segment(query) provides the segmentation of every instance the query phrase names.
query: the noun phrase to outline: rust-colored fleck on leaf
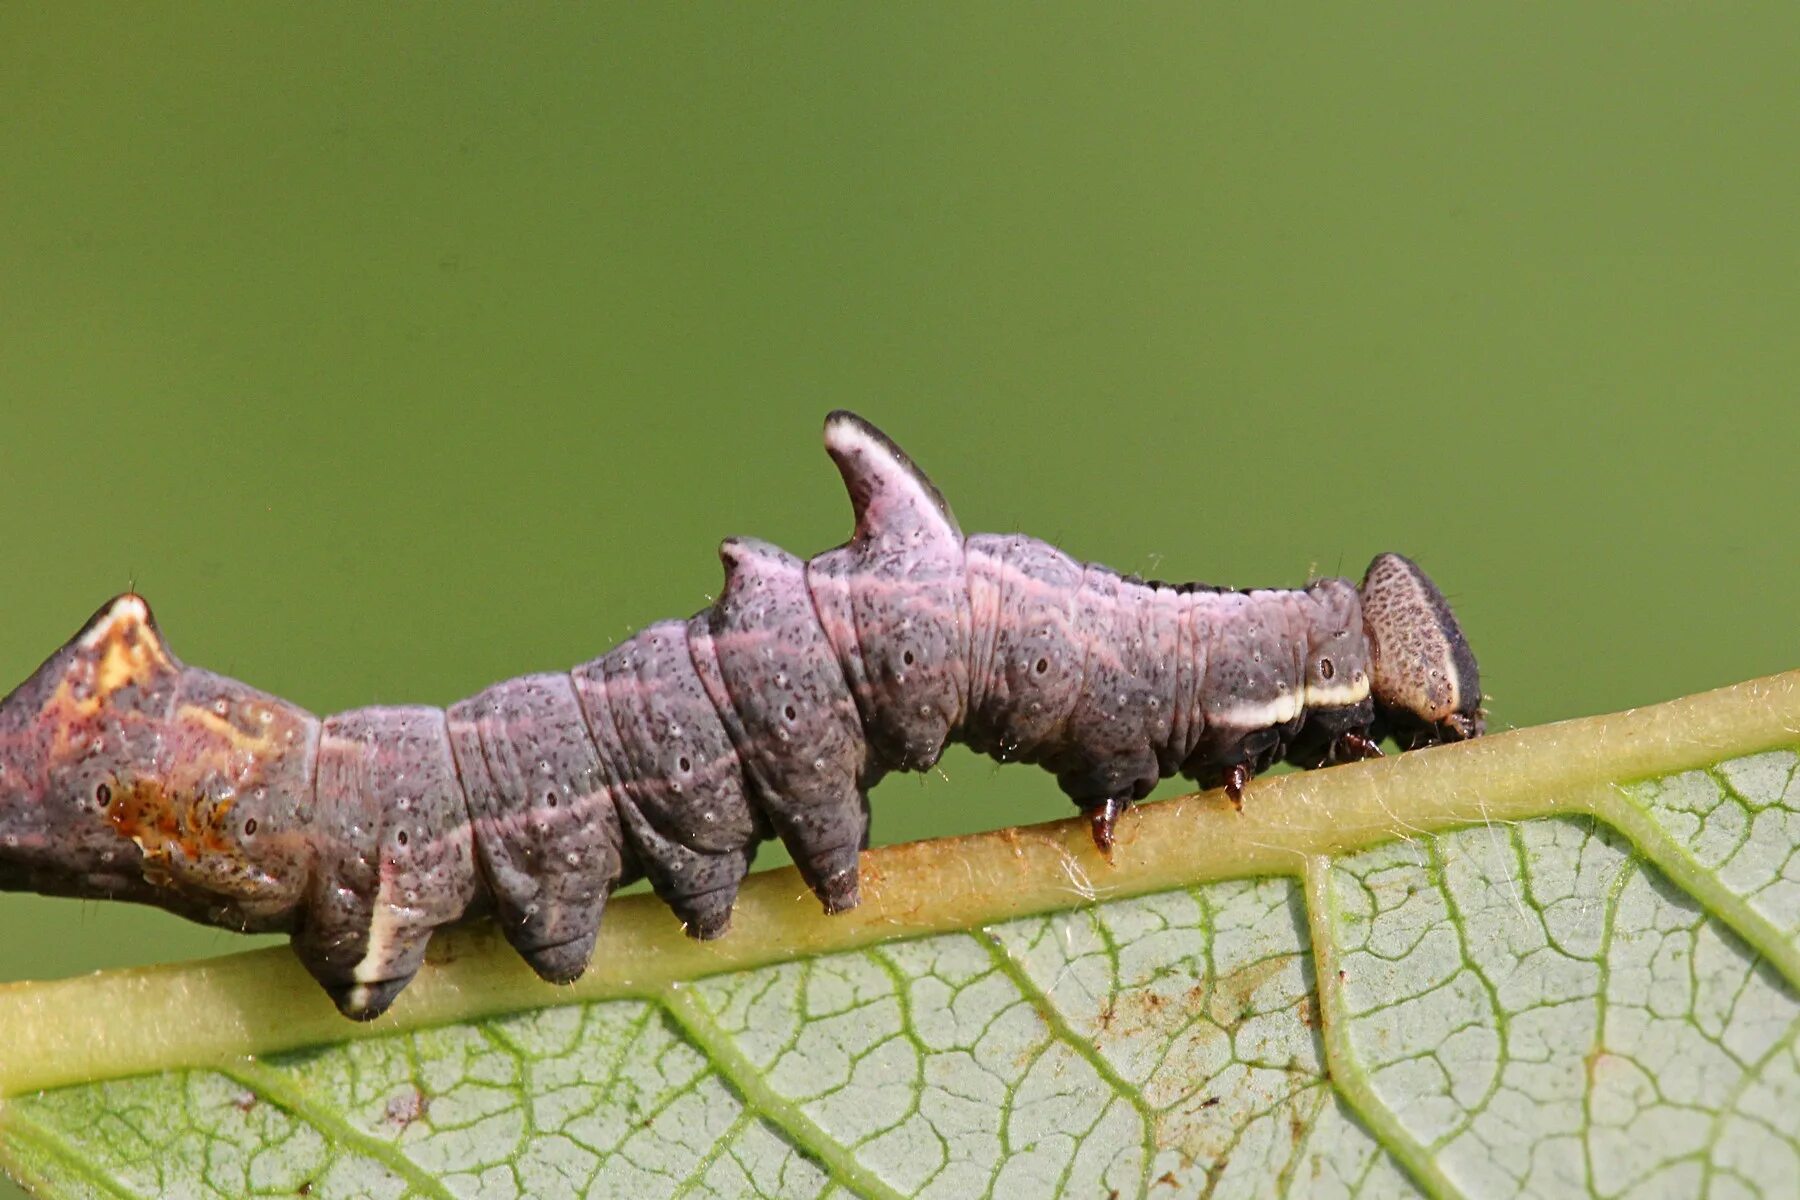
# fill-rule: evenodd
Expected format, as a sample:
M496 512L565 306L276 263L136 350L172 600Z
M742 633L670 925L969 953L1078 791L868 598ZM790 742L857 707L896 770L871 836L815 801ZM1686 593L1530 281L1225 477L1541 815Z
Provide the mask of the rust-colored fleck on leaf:
M1218 978L1215 984L1213 1013L1228 1025L1233 1025L1255 1013L1255 996L1260 989L1286 967L1288 960L1281 958L1271 958L1252 963Z
M428 1112L429 1102L425 1094L416 1088L410 1088L388 1099L385 1112L385 1120L398 1125L403 1129L425 1116Z

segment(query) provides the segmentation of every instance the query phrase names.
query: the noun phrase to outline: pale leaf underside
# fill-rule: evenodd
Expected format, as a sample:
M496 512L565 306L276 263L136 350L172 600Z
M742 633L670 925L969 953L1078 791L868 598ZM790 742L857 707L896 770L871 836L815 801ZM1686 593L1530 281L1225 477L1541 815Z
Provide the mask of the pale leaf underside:
M1241 817L1214 795L1155 804L1123 822L1113 864L1095 856L1078 821L882 850L865 857L865 904L851 915L824 919L789 870L753 878L728 938L696 946L647 898L614 906L589 976L569 990L537 984L488 929L457 932L390 1016L368 1027L345 1024L282 950L0 990L0 1147L10 1171L44 1196L903 1197L1795 1195L1800 1171L1800 671L1648 709L1509 734L1374 764L1287 776L1253 786Z

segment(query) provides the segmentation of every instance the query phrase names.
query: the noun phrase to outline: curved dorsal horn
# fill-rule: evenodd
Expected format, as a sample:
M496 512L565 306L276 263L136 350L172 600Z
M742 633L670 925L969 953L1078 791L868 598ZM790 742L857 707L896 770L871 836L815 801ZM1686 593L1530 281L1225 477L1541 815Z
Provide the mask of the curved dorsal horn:
M938 489L898 446L873 425L848 410L835 410L826 419L823 439L847 486L856 520L857 540L909 539L917 535L963 538L959 525Z

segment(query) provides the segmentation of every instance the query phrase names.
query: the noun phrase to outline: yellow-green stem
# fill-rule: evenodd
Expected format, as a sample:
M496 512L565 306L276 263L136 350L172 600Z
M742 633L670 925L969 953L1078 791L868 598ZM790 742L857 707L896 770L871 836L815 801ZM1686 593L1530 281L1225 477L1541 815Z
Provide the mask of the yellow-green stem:
M1618 784L1800 741L1800 670L1654 706L1491 736L1478 741L1323 771L1294 773L1254 783L1239 814L1216 792L1145 806L1122 819L1111 863L1096 854L1083 819L876 849L863 856L863 904L848 914L825 918L792 868L759 873L746 881L728 936L708 944L687 940L670 914L648 895L619 900L608 912L592 968L577 984L561 989L539 982L488 925L452 931L436 939L430 963L386 1017L364 1025L340 1017L284 947L200 962L105 972L76 979L0 986L0 1097L80 1081L193 1065L458 1021L511 1010L621 996L652 996L674 981L1077 906L1087 899L1145 894L1230 877L1303 874L1308 857L1337 855L1398 835L1565 812L1600 812Z

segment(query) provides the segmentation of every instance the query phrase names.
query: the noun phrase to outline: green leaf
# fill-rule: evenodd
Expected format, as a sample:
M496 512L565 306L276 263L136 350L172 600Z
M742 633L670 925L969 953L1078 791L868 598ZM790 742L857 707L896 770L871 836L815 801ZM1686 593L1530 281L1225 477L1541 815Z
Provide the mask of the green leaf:
M1114 863L1096 857L1078 821L872 852L863 908L827 920L785 869L752 879L727 939L695 945L648 899L615 906L590 977L562 991L536 984L487 929L459 931L390 1016L366 1028L337 1019L283 951L0 990L0 1150L11 1173L43 1196L1217 1196L1793 1195L1800 1161L1800 671L1661 706L1255 784L1241 816L1211 794L1149 806L1124 822Z

